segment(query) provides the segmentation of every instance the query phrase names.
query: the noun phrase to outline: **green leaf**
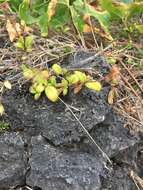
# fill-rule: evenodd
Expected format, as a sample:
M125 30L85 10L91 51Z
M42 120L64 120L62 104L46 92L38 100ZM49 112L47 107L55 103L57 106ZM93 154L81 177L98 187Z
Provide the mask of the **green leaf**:
M48 15L46 11L45 13L44 13L39 17L39 21L38 21L41 32L41 36L44 37L46 37L48 34Z
M139 31L139 33L143 34L143 25L135 24L135 28Z
M36 90L34 85L32 85L31 87L30 85L29 92L32 94L36 94Z
M134 15L138 15L143 13L143 2L133 2L135 3L130 3L128 6L128 10L127 19L128 19L134 16Z
M18 40L15 44L16 47L23 50L25 49L24 43L24 39L23 36L20 36L18 39Z
M49 82L52 86L56 86L56 77L55 76L51 76L48 81L48 84Z
M31 15L30 4L30 0L22 0L24 1L20 4L19 9L19 13L20 19L25 21L26 24L32 24L36 22L37 22L37 18L36 18Z
M79 77L75 74L73 74L66 77L66 78L68 81L70 85L71 85L75 84L79 82Z
M108 37L111 41L113 40L112 36L110 34L109 29L110 19L110 15L108 11L107 10L103 11L99 11L95 10L92 6L88 5L86 6L87 14L88 14L93 17L97 19L101 26L104 31Z
M25 47L27 52L33 51L32 50L33 40L33 37L31 36L26 36L25 39Z
M40 93L44 91L45 87L44 88L43 83L42 85L41 83L37 85L35 89L37 93Z
M100 91L102 87L100 83L98 82L93 81L85 83L85 86L90 89L94 90L98 92Z
M35 74L33 70L27 67L26 65L22 64L22 66L21 67L23 72L24 78L29 80L29 79L33 78Z
M70 14L69 7L63 4L58 4L57 8L56 6L56 11L54 16L52 18L49 24L49 25L53 30L60 31L62 30L63 31L65 27L71 20L71 16Z
M34 95L34 99L37 100L40 98L41 94L42 93L37 93Z
M68 83L66 79L65 81L64 77L61 82L61 83L63 87L67 87L68 85Z
M80 83L85 83L87 81L87 77L86 74L79 71L75 71L74 73L78 76Z
M47 97L50 101L55 102L58 100L58 96L59 96L58 92L56 88L52 86L47 86L45 90L45 93Z
M83 30L84 25L83 16L82 18L81 14L79 14L73 6L70 6L70 8L72 19L74 25L77 30L78 31L82 32Z
M63 90L63 94L64 96L67 95L68 91L68 88L64 88Z
M124 3L116 2L111 1L113 0L100 0L100 4L102 8L110 13L112 19L122 19L126 16L127 12L128 5Z
M56 75L61 75L62 73L62 69L58 64L54 64L52 67L52 68Z
M69 0L58 0L57 3L62 4L69 6Z

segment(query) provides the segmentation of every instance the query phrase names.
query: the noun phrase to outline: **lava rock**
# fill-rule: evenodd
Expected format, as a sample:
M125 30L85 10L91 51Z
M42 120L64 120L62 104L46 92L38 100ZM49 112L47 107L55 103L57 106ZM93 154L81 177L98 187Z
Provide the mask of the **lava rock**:
M26 183L30 186L35 186L39 187L43 190L80 190L100 190L100 175L103 171L101 160L86 153L74 151L67 151L60 149L54 147L48 144L46 140L42 136L32 137L32 148L31 157L29 161L30 167L31 168L27 177Z
M4 134L0 134L0 189L5 188L14 187L18 185L24 185L25 181L25 176L26 172L27 162L26 156L24 152L24 143L21 137L17 133L13 133L5 132Z
M123 127L125 121L124 121L112 111L110 113L106 115L106 119L101 123L96 126L96 128L93 128L90 133L93 138L102 149L110 158L114 158L115 157L119 154L120 155L124 150L125 152L129 149L140 142L140 139L138 135L137 134L133 135L130 134L128 129ZM94 147L91 144L88 139L85 139L82 145L83 149L88 151L89 153L94 154L95 154L96 148L94 151ZM134 155L128 155L130 158ZM122 163L122 157L120 160L121 160Z
M34 101L30 95L24 95L24 94L20 96L17 91L12 91L3 98L3 103L12 129L14 130L18 129L27 131L25 132L30 134L30 136L35 136L41 133L48 139L54 143L55 145L66 144L74 142L79 142L81 138L85 136L85 135L78 122L73 116L63 103L59 102L53 104L43 97L38 101ZM76 116L80 119L82 123L88 131L92 129L95 125L104 121L107 113L109 112L110 108L106 101L106 96L108 92L109 88L104 88L101 92L97 93L89 90L84 89L81 93L77 95L70 93L64 100L67 104L71 105L79 110L78 112L72 109Z
M135 184L131 178L130 175L130 168L127 167L123 165L121 166L115 165L112 171L107 173L106 179L102 178L101 181L102 181L102 185L100 186L102 186L100 190L135 190L137 188Z

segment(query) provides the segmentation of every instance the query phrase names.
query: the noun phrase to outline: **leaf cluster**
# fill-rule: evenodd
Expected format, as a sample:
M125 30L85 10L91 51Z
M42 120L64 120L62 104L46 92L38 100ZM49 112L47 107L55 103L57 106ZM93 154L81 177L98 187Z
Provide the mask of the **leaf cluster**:
M57 101L60 95L64 96L68 94L69 88L72 88L74 91L74 93L78 93L82 88L82 87L86 87L90 89L94 90L98 92L102 89L101 84L93 79L92 77L88 75L84 72L78 71L69 71L66 69L57 64L53 64L52 68L51 69L47 69L41 70L34 68L30 68L25 65L22 65L23 74L25 78L26 79L31 81L31 84L29 90L34 96L35 100L39 99L42 93L46 93L45 94L50 101L55 102Z

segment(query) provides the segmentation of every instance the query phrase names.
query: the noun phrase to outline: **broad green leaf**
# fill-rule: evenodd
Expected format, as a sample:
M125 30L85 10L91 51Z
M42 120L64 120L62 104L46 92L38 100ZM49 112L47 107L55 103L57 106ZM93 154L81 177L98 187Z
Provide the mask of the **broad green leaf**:
M120 19L118 18L122 19L126 16L127 12L128 6L127 4L118 2L114 2L111 0L100 0L100 4L102 8L110 13L112 19Z
M85 83L85 86L90 89L94 90L98 92L100 91L102 87L100 83L98 82L93 81Z
M143 2L138 2L136 3L135 1L134 3L130 3L128 6L127 18L129 19L130 18L134 16L134 15L138 15L142 13L143 13Z
M63 4L58 4L57 8L56 6L56 11L54 16L52 18L49 24L49 25L53 30L60 31L58 30L62 31L61 30L63 31L66 25L68 25L71 21L71 17L69 7Z
M73 23L76 29L81 32L83 31L83 28L84 24L82 16L76 11L76 8L75 10L73 6L70 6L70 9Z
M58 92L56 88L52 86L47 86L45 90L45 93L47 97L50 101L55 102L58 100L58 96L59 96Z
M42 37L46 37L48 34L48 16L46 12L44 13L42 13L44 14L40 16L39 19L38 23L41 31L41 35Z
M19 9L19 15L21 20L24 20L26 24L32 24L36 22L37 22L37 18L32 16L31 14L30 5L30 0L22 0L24 1L20 4Z
M105 32L110 40L114 40L113 39L110 34L109 29L110 20L110 16L109 12L105 10L106 11L99 11L95 10L92 6L88 5L87 4L86 10L87 8L87 14L88 14L93 17L97 19L100 24L102 28Z

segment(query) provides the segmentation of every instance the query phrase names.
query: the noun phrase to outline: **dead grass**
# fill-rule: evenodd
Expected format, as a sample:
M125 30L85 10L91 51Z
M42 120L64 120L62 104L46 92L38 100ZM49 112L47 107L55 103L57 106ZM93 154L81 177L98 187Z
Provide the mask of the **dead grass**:
M21 85L24 81L21 71L20 64L25 63L33 67L37 67L41 69L47 67L49 63L57 62L61 62L65 56L81 49L82 50L100 52L106 57L110 56L114 57L117 61L117 65L120 70L121 75L121 79L118 86L118 98L113 106L116 111L124 117L125 117L127 121L125 126L132 130L137 131L143 132L143 62L142 55L140 51L143 47L141 43L134 43L130 44L127 39L120 41L119 40L115 41L113 47L103 52L104 46L106 49L106 43L104 39L100 39L97 35L92 33L88 35L82 36L82 42L78 41L74 35L70 34L65 34L61 36L56 35L55 37L45 39L38 36L34 36L34 46L32 52L28 53L18 50L15 48L14 44L10 43L7 33L4 29L1 29L0 32L1 37L0 38L1 42L0 47L0 81L9 80L13 86L17 84Z

